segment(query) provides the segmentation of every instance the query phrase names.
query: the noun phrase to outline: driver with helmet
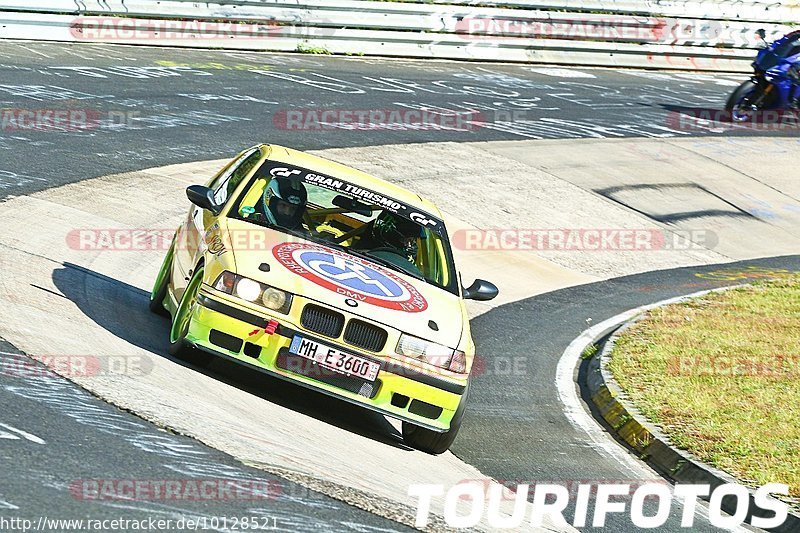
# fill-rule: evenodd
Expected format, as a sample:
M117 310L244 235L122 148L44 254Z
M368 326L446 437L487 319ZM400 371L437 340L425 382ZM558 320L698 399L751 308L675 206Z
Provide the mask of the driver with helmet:
M291 229L297 229L301 228L307 202L307 192L303 184L298 180L282 177L273 177L265 189L262 198L262 209L269 223Z

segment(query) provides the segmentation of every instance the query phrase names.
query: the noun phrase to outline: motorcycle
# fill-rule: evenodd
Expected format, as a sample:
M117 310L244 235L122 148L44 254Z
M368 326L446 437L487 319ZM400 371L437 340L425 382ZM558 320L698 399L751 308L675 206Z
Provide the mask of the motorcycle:
M797 109L800 95L800 31L795 31L767 45L759 51L753 64L754 74L750 79L742 83L728 98L726 108L733 122L745 122L751 120L758 111L770 109L782 110L789 109Z

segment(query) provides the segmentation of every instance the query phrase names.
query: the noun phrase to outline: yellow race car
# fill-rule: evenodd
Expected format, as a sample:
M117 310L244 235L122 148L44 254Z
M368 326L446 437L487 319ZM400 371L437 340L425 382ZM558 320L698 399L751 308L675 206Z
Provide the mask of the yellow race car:
M460 284L442 215L432 203L395 185L323 158L275 145L261 145L242 152L205 185L193 185L186 190L192 207L176 233L151 292L150 307L154 312L171 315L170 354L204 364L217 355L401 420L406 444L436 455L447 450L458 432L465 407L474 349L463 299L489 300L497 295L497 287L480 279L465 289Z

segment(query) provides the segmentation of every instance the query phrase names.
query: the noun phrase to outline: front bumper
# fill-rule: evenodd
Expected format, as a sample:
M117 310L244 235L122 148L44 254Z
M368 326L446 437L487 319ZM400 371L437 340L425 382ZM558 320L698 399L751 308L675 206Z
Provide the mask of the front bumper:
M455 411L460 403L466 387L466 381L459 383L385 357L377 357L327 339L322 339L290 323L287 316L271 316L266 311L257 313L233 300L222 299L205 290L201 290L190 324L187 340L197 348L247 365L269 374L304 386L398 419L438 432L447 431ZM381 367L376 380L372 382L328 370L308 360L289 353L289 346L295 334L378 363ZM280 323L274 334L265 333L264 329L270 319Z

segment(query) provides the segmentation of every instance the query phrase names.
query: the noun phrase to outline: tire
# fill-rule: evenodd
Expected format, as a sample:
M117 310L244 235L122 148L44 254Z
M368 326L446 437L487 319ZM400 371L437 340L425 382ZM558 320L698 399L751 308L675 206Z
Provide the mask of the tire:
M448 450L454 441L460 429L468 398L469 388L464 393L460 403L455 412L451 422L450 428L447 432L441 433L417 426L411 423L406 422L402 422L402 433L404 442L408 445L418 450L434 455L438 455L443 453Z
M163 302L167 295L174 252L174 243L170 247L163 261L150 296L149 303L149 308L151 312L163 316L169 316L168 312L164 306Z
M725 110L730 113L732 122L745 122L750 120L753 116L747 114L740 109L749 104L758 100L759 94L761 90L757 84L751 80L747 80L740 85L729 97L726 103Z
M196 302L198 292L203 279L204 269L202 265L197 268L186 289L177 308L170 328L169 339L169 353L176 358L192 363L198 366L205 366L213 359L213 355L197 350L186 340L191 320L191 312Z

